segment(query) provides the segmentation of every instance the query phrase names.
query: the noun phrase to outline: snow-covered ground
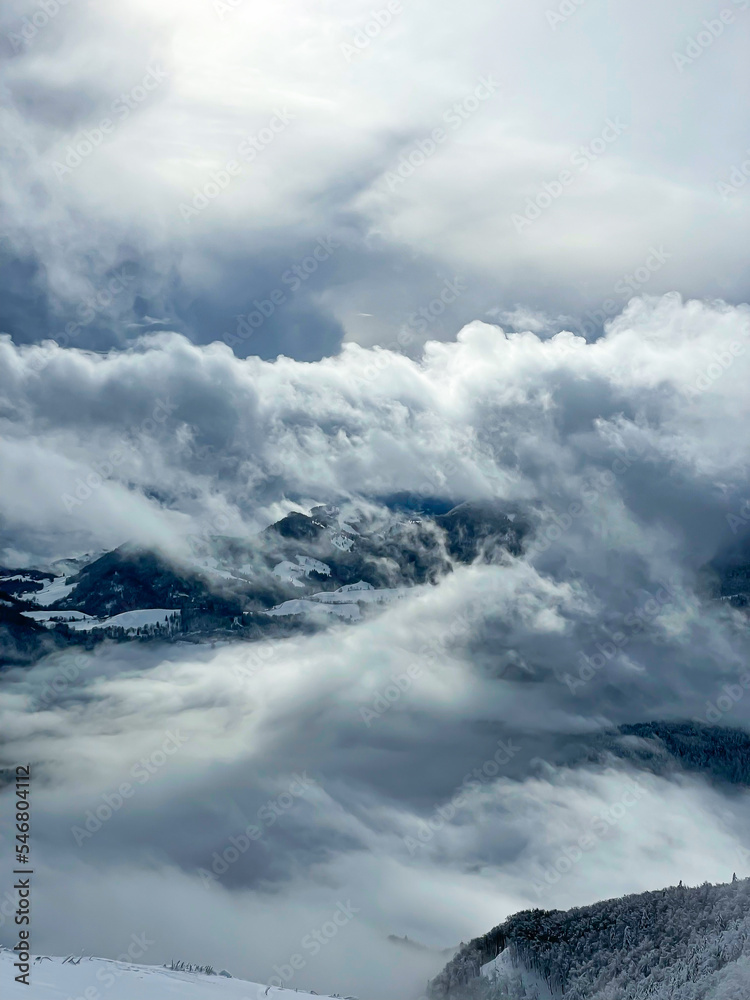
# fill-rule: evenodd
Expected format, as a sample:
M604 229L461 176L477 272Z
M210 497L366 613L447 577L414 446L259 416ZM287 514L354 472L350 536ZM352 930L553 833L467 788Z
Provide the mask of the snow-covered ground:
M353 621L361 619L360 603L376 604L389 603L405 596L409 588L390 588L376 589L364 581L359 581L341 587L334 591L318 592L305 599L296 599L287 601L265 612L267 615L278 616L326 613Z
M275 566L272 572L277 577L284 582L288 582L297 587L304 588L305 584L299 578L302 572L301 567L291 561L285 560Z
M482 966L480 970L481 975L493 981L498 980L511 979L520 980L529 996L533 996L535 990L539 1000L552 1000L552 995L547 985L542 978L533 972L515 965L510 958L509 950L506 948L498 954L496 958Z
M269 616L280 616L304 614L326 614L351 620L358 620L362 616L357 604L349 603L323 603L312 600L294 599L285 602L265 612Z
M330 531L330 541L335 547L342 551L350 551L354 544L354 539L350 537L342 531Z
M338 549L342 551L350 551L354 545L355 540L354 536L359 534L354 527L344 520L344 516L337 510L338 531L334 528L330 528L328 533L331 543Z
M201 558L195 557L192 561L193 567L199 571L210 576L214 576L222 579L234 581L238 579L237 574L229 569L222 568L216 558L212 556L205 556Z
M173 614L180 615L180 611L175 609L139 609L124 612L108 618L101 619L76 610L55 611L51 610L32 612L21 612L22 615L50 628L62 621L73 631L90 631L97 628L119 627L131 632L145 625L164 624L166 619Z
M107 619L97 619L85 616L81 619L69 623L70 628L77 631L89 631L96 628L118 627L127 630L134 630L145 625L162 624L173 614L180 615L180 611L176 609L139 609L120 613ZM48 614L54 615L55 611Z
M310 573L314 571L321 575L330 576L331 570L327 564L315 559L301 555L296 555L296 563L286 560L279 563L273 569L273 574L285 582L289 582L298 587L304 587L301 577L308 577Z
M78 621L85 621L89 620L96 621L94 617L83 612L75 610L56 611L51 610L33 612L27 611L20 613L25 617L29 618L40 623L49 623L53 625L60 621L67 623Z
M58 958L32 958L29 986L16 982L15 954L4 949L0 953L0 971L1 993L4 1000L62 1000L87 997L96 1000L106 996L107 1000L192 1000L309 1000L316 996L320 999L326 995L268 986L218 975L174 971L158 966L138 965L98 958L75 958L73 962Z
M76 584L66 584L66 577L62 576L45 582L42 590L24 594L24 599L28 600L41 606L47 606L65 598L71 593Z
M311 595L311 599L325 604L336 603L358 602L365 603L387 603L405 596L408 588L388 588L376 589L362 580L357 583L344 586L335 591L327 592L319 592Z

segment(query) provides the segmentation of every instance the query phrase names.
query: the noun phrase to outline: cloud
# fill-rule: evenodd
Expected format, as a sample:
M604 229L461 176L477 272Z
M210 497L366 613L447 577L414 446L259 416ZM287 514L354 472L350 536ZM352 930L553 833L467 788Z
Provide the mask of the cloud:
M746 413L748 307L680 300L674 296L636 299L608 325L607 335L592 344L569 333L542 338L473 321L450 343L428 342L421 359L410 359L393 350L347 345L340 355L311 365L283 357L271 364L254 357L239 361L226 345L199 346L174 333L144 334L130 350L101 355L54 345L16 346L6 338L2 343L7 497L2 510L17 547L22 536L57 534L61 549L76 535L90 549L130 539L152 542L160 532L167 548L189 532L208 533L220 513L236 534L265 527L279 502L337 500L410 490L462 499L498 497L559 514L592 488L599 499L583 520L588 531L620 509L629 547L677 546L700 520L705 525L695 543L698 561L706 561L727 527L725 514L747 494L744 439L725 431ZM653 477L654 467L670 468L670 476Z
M496 565L464 566L359 624L278 641L262 670L244 670L267 646L106 645L3 673L0 709L4 764L33 761L38 948L120 955L136 933L155 940L145 961L208 961L250 978L270 978L299 951L307 963L290 985L371 997L416 996L443 961L439 952L525 906L566 906L671 882L726 879L743 865L748 796L728 795L702 778L645 774L621 759L565 764L569 750L624 722L702 717L746 668L747 619L711 595L707 562L739 541L748 495L748 339L745 141L718 107L742 111L748 97L736 87L750 16L734 2L735 20L695 57L675 60L716 10L697 0L605 10L586 3L561 20L540 0L515 8L482 1L456 17L426 1L406 5L365 45L349 51L374 10L365 2L224 6L199 0L100 7L12 0L0 19L5 106L0 364L3 561L36 563L133 540L184 559L190 535L252 535L285 512L323 502L368 504L403 490L452 501L492 499L525 513L535 529L525 554ZM314 955L302 942L349 902L358 912ZM722 715L722 723L748 726L743 694ZM385 940L405 933L433 950L408 953ZM305 773L315 782L300 795L289 791Z
M549 5L538 0L517 11L482 2L449 30L435 5L411 4L351 59L342 50L372 17L371 7L357 1L312 11L300 0L272 12L241 3L225 17L200 0L153 9L135 0L107 11L63 5L51 16L25 0L6 6L0 29L8 56L3 74L8 123L4 175L8 293L0 328L22 343L75 336L75 344L102 349L129 342L143 315L158 316L199 344L231 337L237 321L280 285L281 275L310 253L318 238L337 237L343 248L235 351L271 358L281 353L309 361L337 353L342 342L383 343L436 295L443 281L463 277L468 291L418 339L449 339L456 328L491 309L523 308L570 316L600 332L602 303L627 304L627 279L657 250L669 256L634 290L741 301L747 298L744 188L724 190L747 154L728 117L710 112L730 95L739 116L744 100L734 82L750 29L741 2L719 38L679 73L673 58L716 12L700 0L654 9L641 2L607 14L587 4L552 30ZM110 302L96 299L124 266L133 277ZM498 83L488 100L474 100L475 90L489 77ZM519 232L512 217L539 210L539 217ZM625 125L613 142L600 139L617 120ZM562 170L571 172L571 182L555 195ZM446 134L431 153L435 128ZM197 199L200 212L183 217Z
M33 761L36 879L40 898L35 934L41 951L85 950L116 956L136 932L154 941L147 962L168 961L174 954L227 967L235 974L267 981L297 952L307 959L303 974L290 985L364 993L375 998L419 994L424 979L443 964L438 950L480 932L515 910L529 906L565 906L669 883L727 879L738 868L747 825L748 797L711 787L702 779L640 773L623 760L565 766L560 757L561 739L573 737L585 746L595 733L625 719L689 715L715 687L725 664L718 640L732 641L747 655L747 635L707 602L694 606L680 593L674 602L685 619L678 636L658 646L664 623L656 622L626 652L637 669L630 680L613 662L580 691L570 692L561 675L592 641L586 633L603 615L586 584L555 583L521 561L515 565L466 567L361 625L279 642L267 668L249 677L242 671L251 647L111 646L80 654L76 676L56 700L41 700L46 687L63 667L60 657L6 674L2 699L3 759ZM412 663L421 665L412 687L369 727L359 710ZM533 667L533 677L484 671L475 651L495 660L504 641ZM341 904L358 911L315 955L303 943ZM389 933L406 934L433 947L429 953L397 953L385 940ZM64 925L44 902L50 898L65 901Z

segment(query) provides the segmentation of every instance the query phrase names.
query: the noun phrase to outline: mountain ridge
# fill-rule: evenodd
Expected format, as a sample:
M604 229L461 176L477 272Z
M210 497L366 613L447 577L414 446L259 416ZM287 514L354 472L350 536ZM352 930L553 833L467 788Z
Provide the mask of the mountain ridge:
M192 641L228 636L251 638L319 627L334 618L356 620L372 612L370 608L418 585L434 585L459 563L512 557L520 554L529 526L501 503L463 503L446 512L414 516L414 512L366 507L343 511L332 505L316 505L307 513L293 510L255 535L244 539L218 535L191 539L190 555L177 559L157 550L127 543L87 560L62 561L75 572L58 576L47 570L0 567L0 662L15 665L31 662L40 650L78 643L90 645L106 637L114 640L183 638ZM122 614L140 611L142 625L122 628ZM55 634L52 642L44 642L41 629ZM333 595L351 593L350 601Z

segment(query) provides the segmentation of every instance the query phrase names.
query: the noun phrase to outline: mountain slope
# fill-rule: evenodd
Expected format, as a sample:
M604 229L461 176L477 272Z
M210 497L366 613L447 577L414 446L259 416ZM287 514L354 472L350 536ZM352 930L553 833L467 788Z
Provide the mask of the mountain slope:
M36 956L31 961L28 986L14 980L19 971L13 967L16 957L12 951L1 949L0 954L0 980L3 984L2 995L7 1000L22 998L29 1000L56 1000L79 997L95 998L105 996L110 1000L162 1000L165 996L177 1000L276 1000L282 997L309 1000L316 996L325 1000L325 995L268 986L233 978L225 974L206 974L198 972L178 971L158 966L139 965L97 958L65 959Z
M746 1000L750 995L750 879L724 884L689 888L681 886L614 899L566 911L527 910L516 914L488 933L464 946L429 987L430 999L481 997L487 1000L550 996L564 1000L636 1000L647 996L653 1000Z
M623 725L616 730L589 735L585 744L575 743L565 750L563 759L567 765L576 766L587 763L608 764L613 757L618 758L639 769L666 776L689 772L698 773L707 779L725 786L750 786L750 734L744 729L705 724L695 720L657 720Z
M86 565L77 575L67 578L67 583L73 585L71 592L55 604L60 609L72 608L94 615L108 616L142 608L166 608L179 607L203 599L207 593L207 587L199 577L185 573L179 573L163 558L152 552L140 551L123 546Z
M499 561L520 553L524 537L530 529L522 518L494 502L464 503L438 514L403 510L400 499L392 508L366 502L343 511L333 505L314 506L308 514L292 511L254 536L193 536L179 564L162 553L127 544L101 555L53 563L43 569L0 568L0 607L8 608L7 621L0 624L0 666L28 663L56 646L85 642L188 638L190 642L220 637L253 638L321 627L332 619L358 621L411 587L436 584L458 564L476 560ZM176 619L168 628L129 631L118 626L128 611L163 622L165 612ZM59 621L62 612L91 617L90 624L67 626ZM39 627L24 621L23 616L37 619ZM54 629L56 636L45 640L43 633ZM56 612L42 622L42 611Z

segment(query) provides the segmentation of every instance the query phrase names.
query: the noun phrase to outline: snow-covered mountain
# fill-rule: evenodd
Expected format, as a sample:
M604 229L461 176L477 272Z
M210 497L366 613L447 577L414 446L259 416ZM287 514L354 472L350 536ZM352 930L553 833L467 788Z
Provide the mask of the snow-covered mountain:
M341 509L331 504L315 506L306 513L295 510L257 534L239 537L213 535L189 538L188 553L176 556L127 544L112 551L57 560L44 567L0 567L0 665L29 664L46 653L71 644L90 646L108 637L117 641L150 639L198 641L222 637L253 639L320 628L334 621L354 623L405 595L410 588L435 585L461 563L502 561L522 554L531 536L536 514L489 502L452 504L431 500L420 502L404 494ZM750 597L750 551L738 545L704 568L706 591L743 609Z
M90 644L109 638L119 641L151 638L196 641L209 637L253 638L315 628L334 620L354 622L402 596L409 588L435 584L458 564L480 559L498 561L520 553L529 527L516 513L489 503L464 503L445 511L428 503L427 510L408 509L398 497L386 505L364 505L343 510L331 505L314 506L308 513L293 511L258 534L242 538L222 536L191 537L188 554L179 558L125 544L112 551L40 568L0 567L0 662L23 665L64 644Z
M17 981L16 956L12 950L0 949L0 980L2 984L2 996L8 1000L23 998L30 1000L61 1000L65 998L85 997L94 1000L105 996L110 1000L162 1000L166 997L176 1000L279 1000L285 998L299 1000L325 999L325 995L235 979L225 971L210 973L128 963L100 958L74 957L61 958L36 956L31 959L27 985Z
M430 1000L481 998L488 1000L624 1000L744 1000L750 997L750 878L729 883L688 888L682 885L605 901L567 911L535 909L519 912L488 933L464 946L429 986Z

